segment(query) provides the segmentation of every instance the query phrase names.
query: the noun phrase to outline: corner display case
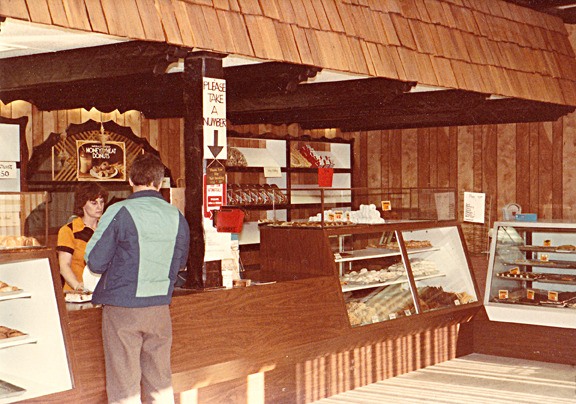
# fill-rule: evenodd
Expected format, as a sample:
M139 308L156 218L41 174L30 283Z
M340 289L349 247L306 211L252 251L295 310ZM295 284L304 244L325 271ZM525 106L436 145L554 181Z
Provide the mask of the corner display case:
M57 271L55 254L52 249L32 246L28 248L14 249L0 252L0 403L8 403L35 398L71 389L73 384L66 347L67 322L60 317L64 314L64 300L57 298L57 293L61 293L60 279Z
M296 227L271 225L262 229L261 253L264 257L263 273L271 277L276 276L305 277L304 272L310 275L329 275L338 276L343 299L351 327L362 326L441 310L447 312L458 310L460 306L480 306L477 289L473 279L462 233L458 224L454 222L399 222L374 225L338 225L319 227L300 225Z
M576 328L576 223L554 222L496 222L494 226L485 296L485 307L490 320L517 323L568 328Z

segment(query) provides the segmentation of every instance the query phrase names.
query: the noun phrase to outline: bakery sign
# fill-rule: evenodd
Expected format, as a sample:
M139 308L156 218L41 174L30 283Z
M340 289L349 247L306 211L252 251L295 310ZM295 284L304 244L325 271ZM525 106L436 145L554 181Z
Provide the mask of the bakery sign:
M126 161L125 142L108 141L104 143L98 141L76 140L77 181L126 181Z

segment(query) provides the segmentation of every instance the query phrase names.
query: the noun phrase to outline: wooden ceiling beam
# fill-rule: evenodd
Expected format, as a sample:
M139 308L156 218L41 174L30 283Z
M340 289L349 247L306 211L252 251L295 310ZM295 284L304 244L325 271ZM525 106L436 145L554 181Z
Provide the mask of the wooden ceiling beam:
M137 41L101 46L84 48L12 58L0 59L0 86L2 91L32 89L43 86L87 80L110 79L137 74L163 74L168 66L186 54L187 50L163 43L157 43Z
M301 124L304 129L316 129L320 127L337 127L346 132L374 130L403 129L425 127L462 126L534 122L547 122L554 121L567 114L574 112L575 107L514 99L492 100L488 99L473 109L464 109L458 112L439 110L433 113L416 113L401 115L390 115L383 113L370 120L325 121L319 122L308 121Z
M383 94L376 96L372 93L367 92L353 91L356 83L349 83L348 87L342 87L340 90L343 96L337 99L325 98L323 104L310 105L306 108L277 108L265 110L247 109L228 109L228 116L233 124L270 123L274 124L285 123L298 123L305 125L313 122L316 128L322 127L324 121L328 127L334 127L332 122L339 121L341 126L348 121L359 122L369 122L382 116L391 117L399 116L412 117L438 113L442 111L452 114L473 108L485 101L487 95L457 90L409 93L396 92L387 96ZM363 102L356 102L359 98ZM352 94L355 99L349 98ZM365 80L358 80L367 83Z
M224 69L227 82L234 84L227 87L227 96L233 96L259 95L270 92L285 94L293 92L296 90L299 84L304 83L313 78L322 70L318 67L288 63L274 62L261 63L237 66L231 66Z

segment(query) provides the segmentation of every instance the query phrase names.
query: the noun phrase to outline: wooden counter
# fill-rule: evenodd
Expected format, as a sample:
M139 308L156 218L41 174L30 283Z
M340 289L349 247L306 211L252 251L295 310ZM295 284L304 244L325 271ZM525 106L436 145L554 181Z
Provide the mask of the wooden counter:
M449 359L471 351L472 338L459 335L459 324L470 320L478 308L474 305L424 314L357 328L350 328L337 277L319 276L313 278L227 290L196 292L178 292L171 305L174 338L172 353L173 383L178 402L219 403L246 403L260 400L272 403L308 402ZM101 309L95 308L68 313L72 344L72 360L75 388L71 391L43 397L36 402L83 403L105 403L105 377L101 336Z

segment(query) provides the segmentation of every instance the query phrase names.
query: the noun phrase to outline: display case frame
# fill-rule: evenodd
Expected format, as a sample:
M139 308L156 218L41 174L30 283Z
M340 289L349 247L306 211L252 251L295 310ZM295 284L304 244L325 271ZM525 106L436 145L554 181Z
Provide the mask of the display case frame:
M576 318L574 310L576 306L576 223L561 221L541 221L535 222L503 221L494 223L493 227L484 303L488 318L492 321L576 329Z

